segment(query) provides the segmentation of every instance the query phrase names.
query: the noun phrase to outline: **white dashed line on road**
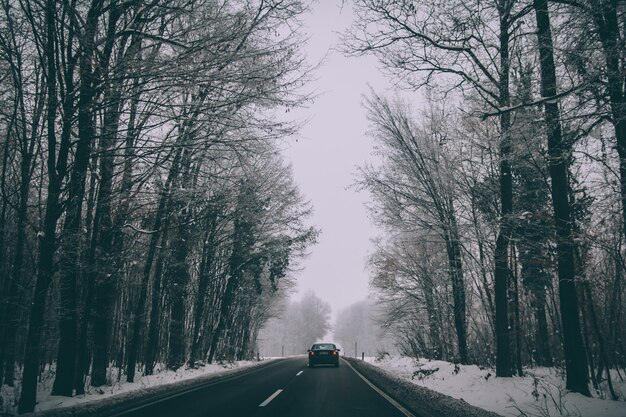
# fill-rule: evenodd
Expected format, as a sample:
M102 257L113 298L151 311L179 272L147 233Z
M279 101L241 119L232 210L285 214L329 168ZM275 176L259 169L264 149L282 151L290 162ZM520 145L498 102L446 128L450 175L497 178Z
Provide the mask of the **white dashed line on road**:
M295 375L297 376L301 375L303 372L304 371L300 371Z
M284 390L281 389L279 389L275 392L263 402L258 406L260 407L264 407L266 406Z

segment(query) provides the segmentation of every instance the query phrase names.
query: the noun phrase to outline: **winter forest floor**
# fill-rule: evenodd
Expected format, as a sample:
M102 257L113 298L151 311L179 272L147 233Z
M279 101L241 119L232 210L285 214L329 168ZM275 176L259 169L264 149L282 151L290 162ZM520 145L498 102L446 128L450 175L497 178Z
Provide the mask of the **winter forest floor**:
M566 392L562 372L555 368L543 368L525 369L525 377L495 378L495 370L487 368L482 369L475 365L456 365L443 361L429 361L425 359L418 360L406 357L386 357L380 361L370 357L365 360L400 377L411 381L416 384L465 401L470 404L509 417L546 417L550 416L603 417L626 417L626 382L621 380L617 373L612 374L614 387L621 401L612 401L606 385L602 386L600 390L591 390L595 398L588 398L579 394Z
M255 361L238 361L230 363L218 363L201 366L196 369L190 369L185 366L175 371L164 369L162 365L157 365L154 375L142 376L140 371L136 375L134 383L127 383L125 373L118 373L118 368L114 367L109 368L109 380L112 381L111 385L102 387L91 387L87 382L87 394L72 397L52 396L50 394L54 380L54 367L48 368L43 372L38 385L36 412L63 407L67 407L92 401L101 400L118 394L135 393L139 394L148 388L174 384L193 379L221 373L233 370L246 368L264 363ZM16 415L17 402L19 398L21 380L17 380L14 388L3 384L0 389L0 416Z

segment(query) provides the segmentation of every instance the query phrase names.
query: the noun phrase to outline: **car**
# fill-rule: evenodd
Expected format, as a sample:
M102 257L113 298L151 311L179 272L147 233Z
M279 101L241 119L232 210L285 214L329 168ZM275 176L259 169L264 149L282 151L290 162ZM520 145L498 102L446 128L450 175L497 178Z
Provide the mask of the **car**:
M328 364L333 365L338 368L339 364L339 355L340 349L337 348L335 344L331 343L314 343L311 348L307 350L308 354L308 366L313 367L320 364Z

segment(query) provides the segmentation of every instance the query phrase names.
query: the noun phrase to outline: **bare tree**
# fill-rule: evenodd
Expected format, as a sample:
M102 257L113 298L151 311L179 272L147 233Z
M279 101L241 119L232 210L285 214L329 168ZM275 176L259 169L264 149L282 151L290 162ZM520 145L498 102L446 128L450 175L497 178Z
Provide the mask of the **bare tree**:
M589 396L588 377L588 366L580 326L574 255L574 246L572 232L572 218L568 192L569 188L567 167L569 150L563 140L559 113L558 102L545 101L544 106L548 137L549 169L552 185L552 200L556 225L557 247L557 259L559 282L559 290L566 371L566 385L568 389ZM537 21L537 31L541 73L541 89L543 97L555 97L557 92L557 83L553 52L553 46L547 0L535 0L533 4Z
M415 89L432 83L433 76L439 76L450 89L459 88L474 92L488 105L496 109L510 107L510 54L515 45L514 39L519 29L519 20L529 13L530 8L517 0L496 0L488 2L422 2L418 5L412 2L374 1L365 0L356 2L358 16L353 30L347 40L349 52L360 54L373 53L403 81ZM499 161L501 221L495 249L495 292L497 363L497 376L511 376L510 336L508 323L507 290L510 273L508 252L512 225L510 217L513 209L510 155L510 113L502 112L499 117L500 125Z
M433 231L445 245L448 261L448 272L451 285L454 307L454 319L460 360L464 363L468 363L465 287L461 254L461 245L455 209L454 194L454 183L450 181L451 175L449 166L451 161L447 160L443 148L447 139L443 120L432 114L424 126L418 126L414 124L407 108L398 103L393 104L375 94L368 102L369 110L369 117L374 129L373 135L379 141L380 151L386 161L385 167L379 170L363 170L362 185L371 191L381 209L382 215L381 221L394 229L394 222L407 230L424 230Z

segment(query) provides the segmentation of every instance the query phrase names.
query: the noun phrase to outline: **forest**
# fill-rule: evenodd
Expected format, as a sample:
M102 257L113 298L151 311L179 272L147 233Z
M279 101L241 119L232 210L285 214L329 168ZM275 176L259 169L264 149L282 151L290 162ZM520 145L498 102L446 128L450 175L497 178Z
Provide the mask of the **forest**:
M626 2L619 0L353 0L354 21L338 47L348 57L373 56L401 95L372 90L363 98L375 157L359 167L354 187L370 194L369 215L382 232L368 260L373 298L343 310L331 326L329 305L310 292L297 301L289 300L304 259L318 239L319 231L310 221L313 205L304 197L282 152L283 143L296 136L303 121L284 116L316 98L308 90L317 69L304 54L305 35L301 20L310 5L297 0L0 0L0 386L18 387L17 412L34 411L41 374L54 375L50 393L67 398L121 379L131 382L163 365L170 370L259 357L297 354L332 330L347 355L357 338L371 356L380 341L405 355L492 367L500 379L522 374L531 366L557 367L564 372L567 390L589 396L602 383L616 400L611 379L626 374L626 248Z
M382 308L382 325L395 336L398 349L405 355L495 367L497 377L521 376L529 366L556 366L564 371L567 390L590 396L590 388L606 383L613 399L612 373L623 379L626 368L624 231L626 227L626 177L625 2L616 0L479 0L421 1L355 0L355 21L342 40L345 53L354 56L373 55L398 87L410 93L421 93L426 104L417 108L410 100L370 91L365 103L378 161L361 165L356 186L371 193L370 216L385 231L369 260L372 287Z
M142 0L2 0L0 15L0 347L0 384L11 386L20 378L19 413L34 411L39 374L53 368L52 395L69 396L112 383L111 367L131 383L137 375L150 375L158 362L170 369L255 356L257 333L293 284L292 272L319 232L307 222L311 208L294 182L290 168L279 152L281 142L298 130L298 122L287 122L280 115L310 99L303 89L312 71L299 50L298 18L307 8L298 1Z

